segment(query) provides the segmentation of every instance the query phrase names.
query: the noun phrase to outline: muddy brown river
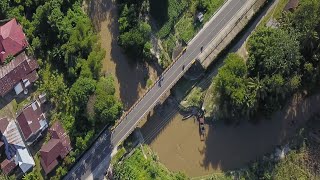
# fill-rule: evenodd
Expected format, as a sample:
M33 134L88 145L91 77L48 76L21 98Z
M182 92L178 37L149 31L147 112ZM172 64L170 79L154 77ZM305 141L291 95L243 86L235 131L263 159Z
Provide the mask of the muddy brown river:
M257 158L262 157L264 154L272 152L276 146L283 143L296 132L297 128L304 124L312 115L320 110L320 94L318 94L304 99L297 95L292 100L283 110L277 112L269 119L260 119L260 123L254 124L244 122L237 126L233 126L227 125L220 121L211 123L206 125L206 138L202 141L200 137L198 122L191 118L183 121L182 118L174 104L166 103L164 108L158 113L149 117L146 123L142 127L141 132L143 133L145 140L158 155L162 163L171 170L176 171L182 171L191 177L207 175L216 172L237 169L246 166L248 162L253 161ZM290 125L292 121L295 121L295 126Z

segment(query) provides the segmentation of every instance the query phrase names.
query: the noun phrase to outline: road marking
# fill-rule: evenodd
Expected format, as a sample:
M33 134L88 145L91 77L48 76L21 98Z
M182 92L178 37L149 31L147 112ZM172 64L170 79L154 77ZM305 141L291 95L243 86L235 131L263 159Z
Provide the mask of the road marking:
M149 99L135 114L129 121L122 121L127 123L124 126L113 138L116 139L120 133L124 130L131 121L135 119L138 114L151 100L158 92L161 88L158 88L158 89ZM172 81L166 88L158 97L154 103L152 103L150 107L154 106L154 105L163 94L167 92L168 87L169 87L176 82ZM230 14L231 11L242 1L240 0L236 3L236 5L232 7L232 9L226 14ZM172 75L165 79L169 79L174 75L181 65L172 73ZM207 37L219 26L215 26L213 29L206 37ZM190 55L189 56L184 59L186 59L190 57L196 50L196 48L190 53ZM148 111L149 113L149 107L147 111L140 116L139 118L143 117ZM222 18L219 22L218 24L221 24L222 21L226 19L224 18ZM140 121L136 121L132 127L136 126L136 124ZM241 10L244 6L244 5L235 13L235 14ZM129 132L132 133L129 131L122 137L126 137ZM234 16L226 23L227 24L232 20ZM185 72L181 72L177 75L179 76ZM207 39L205 37L204 40L202 40L200 44L205 40ZM188 63L187 67L193 62L191 61L192 62ZM134 111L131 111L127 116L132 112ZM124 138L120 138L120 142L122 139ZM196 47L199 47L199 43L198 45ZM219 31L217 35L218 35L220 31ZM198 56L200 54L199 52ZM177 59L176 63L178 61ZM173 67L172 65L171 69ZM138 105L139 104L135 105L138 106ZM116 129L115 127L114 131ZM221 29L222 30L224 27ZM119 124L120 125L122 122ZM129 129L130 131L130 128Z

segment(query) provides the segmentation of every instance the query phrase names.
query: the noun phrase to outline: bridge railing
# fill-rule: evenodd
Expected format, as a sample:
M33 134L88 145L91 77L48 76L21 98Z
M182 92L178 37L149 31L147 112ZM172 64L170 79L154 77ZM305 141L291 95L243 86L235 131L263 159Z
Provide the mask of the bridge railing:
M241 14L241 16L237 18L237 20L232 24L234 25L225 30L228 30L225 34L224 36L220 37L220 39L217 44L206 49L205 51L209 52L210 53L206 53L204 57L201 57L201 61L202 61L206 60L214 51L214 50L218 48L230 34L231 33L232 33L236 26L238 26L241 21L248 13L254 6L258 4L259 7L263 6L267 1L268 0L255 0L254 3L251 4L251 6L247 7L245 11ZM213 41L216 39L213 39L209 44ZM222 31L226 29L224 29L220 30ZM235 19L230 19L233 20ZM200 62L202 63L204 62Z
M130 109L125 112L119 119L116 123L111 129L112 130L113 130L122 122L125 117L127 117L130 112L132 112L132 111L137 105L148 93L158 82L159 84L160 77L163 77L168 70L173 66L176 61L177 60L181 57L187 47L184 47L182 51L180 53L173 61L161 74L156 80L153 84L153 85L149 87L145 93L134 103L135 104L131 106Z

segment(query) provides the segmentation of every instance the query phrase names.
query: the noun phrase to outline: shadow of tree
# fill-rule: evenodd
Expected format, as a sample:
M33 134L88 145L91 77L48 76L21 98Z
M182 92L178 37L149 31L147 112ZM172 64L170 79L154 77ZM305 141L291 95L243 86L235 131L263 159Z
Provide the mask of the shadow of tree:
M115 65L115 75L118 81L119 88L120 94L120 98L124 104L124 108L127 109L131 107L139 97L139 93L141 92L141 89L146 89L146 82L149 78L149 68L155 69L158 76L162 71L162 69L158 67L156 63L148 63L133 59L126 56L122 48L118 44L119 29L118 18L118 10L116 5L114 1L97 0L95 1L90 1L88 5L88 13L97 31L99 31L103 28L107 28L110 33L111 37L105 37L109 35L109 34L101 34L102 41L106 41L107 38L111 38L111 43L106 45L111 47L111 51L106 53L110 53L110 57L107 55L110 59L105 59L105 61L111 60ZM108 23L101 23L105 21ZM102 27L106 25L108 27ZM110 48L108 47L102 47L105 48Z
M225 125L223 122L218 122L214 124L214 127L210 127L206 141L206 147L200 152L205 153L205 157L203 161L202 166L207 169L211 167L215 169L220 168L223 170L230 170L242 167L243 165L260 157L267 153L271 152L275 147L294 135L297 129L306 123L311 117L314 114L318 111L320 107L319 102L320 98L320 94L304 99L293 97L291 102L282 110L276 112L272 115L270 121L260 117L259 123L255 124L244 122L237 126L233 127ZM291 121L294 121L296 125L292 125Z

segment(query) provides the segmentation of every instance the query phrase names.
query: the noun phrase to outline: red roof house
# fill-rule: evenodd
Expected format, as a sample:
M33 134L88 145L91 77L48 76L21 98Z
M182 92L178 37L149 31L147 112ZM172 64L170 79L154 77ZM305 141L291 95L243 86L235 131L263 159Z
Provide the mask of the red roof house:
M32 144L38 137L42 135L41 133L45 130L48 126L45 115L42 110L41 105L38 101L34 101L23 109L17 118L17 121L27 144Z
M26 37L22 29L21 24L20 26L16 20L17 19L13 19L8 22L0 27L0 63L4 63L7 57L10 55L14 56L21 52L27 47L28 43L26 39Z
M55 122L49 130L49 132L51 135L51 139L45 144L44 144L40 150L41 159L40 161L43 168L46 174L50 173L58 164L58 160L61 159L65 158L66 156L72 149L69 137L59 122Z

